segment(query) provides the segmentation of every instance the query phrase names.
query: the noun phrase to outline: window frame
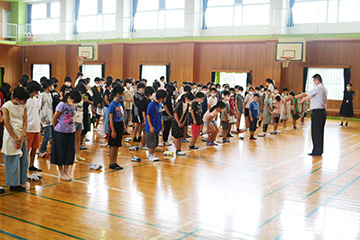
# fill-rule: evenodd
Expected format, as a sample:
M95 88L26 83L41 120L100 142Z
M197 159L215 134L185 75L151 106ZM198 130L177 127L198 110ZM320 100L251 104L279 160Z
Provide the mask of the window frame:
M44 76L46 77L48 77L44 75L39 78L39 79L35 79L34 74L34 67L37 65L49 65L49 75L48 79L51 79L52 75L52 64L50 63L32 63L30 66L31 74L31 76L30 74L32 80L37 82L40 83L40 79L40 78Z
M37 35L42 35L59 34L60 32L60 7L61 9L60 1L55 1L53 2L40 2L32 3L31 23L31 30L32 34ZM45 6L45 17L37 17L37 14L34 14L33 9L34 5L40 5L42 4L46 5ZM54 3L58 3L59 5L59 12L58 17L52 17L51 14L51 4L53 4ZM42 21L45 26L45 27L42 31L36 32L36 30L34 34L34 27L36 24L34 25L34 21ZM52 31L55 29L52 24L54 20L58 22L58 26L57 27L58 31L54 32ZM52 29L51 31L47 31L48 29ZM50 28L49 26L50 23Z
M93 65L100 66L101 66L101 76L95 76L100 78L105 78L105 63L101 62L84 62L82 66L79 66L79 72L82 72L84 76L84 78L88 77L85 72L83 67L84 65L91 66L95 66ZM90 77L90 81L89 83L90 87L93 87L94 85L94 81L95 77L92 80Z

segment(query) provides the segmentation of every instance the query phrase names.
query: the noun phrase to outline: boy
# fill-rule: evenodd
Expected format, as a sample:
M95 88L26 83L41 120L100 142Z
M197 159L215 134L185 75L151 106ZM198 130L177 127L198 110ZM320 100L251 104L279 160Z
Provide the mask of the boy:
M210 96L208 98L208 109L209 109L216 105L218 101L216 96L217 96L218 91L217 90L216 88L211 88L210 91Z
M148 160L153 161L159 161L159 159L154 156L155 149L158 145L159 141L159 132L161 131L162 127L162 119L161 110L162 112L161 102L165 100L167 96L167 92L161 89L156 92L156 99L148 105L147 110L146 120L145 127L145 134L147 146L149 147L149 153Z
M189 148L192 149L199 149L199 147L196 147L195 144L197 139L200 135L201 130L203 122L202 121L203 114L202 113L202 109L201 102L202 104L204 97L205 99L205 94L202 92L198 92L195 96L195 101L193 101L191 109L191 116L192 116L191 120L192 132L192 137L191 142Z
M124 106L121 100L124 95L124 88L119 85L114 87L112 92L112 96L114 96L113 101L109 104L109 109L110 133L109 136L110 156L110 163L109 168L116 170L120 170L124 168L117 164L118 148L122 146L121 142L123 133L125 129L124 118Z
M253 96L253 100L250 104L249 109L249 113L250 131L250 140L256 140L256 138L254 136L256 130L258 118L259 105L259 101L260 95L257 93L256 92Z
M142 100L141 99L140 109L141 115L140 113L141 118L142 128L145 133L145 125L147 110L147 108L151 101L150 97L152 96L154 92L154 88L151 86L146 86L144 92L144 96ZM141 142L140 147L141 150L148 150L148 148L146 145L146 141L145 134L143 134L141 138Z
M225 89L223 93L224 97L224 100L223 100L226 105L225 111L221 112L221 118L222 134L223 140L222 138L222 143L226 143L231 142L227 139L228 137L228 136L230 128L229 120L230 106L229 102L230 98L230 92L226 90Z
M137 90L134 95L133 100L134 101L132 117L132 121L135 125L134 132L133 130L134 135L133 142L141 142L141 136L142 128L140 116L141 116L140 109L141 101L144 96L144 92L145 86L143 83L139 82L137 85Z
M61 98L63 98L65 95L73 90L73 88L71 84L72 82L72 78L69 76L67 76L64 81L64 85L61 86L60 91Z
M50 79L51 82L54 88L50 93L52 97L53 103L53 113L55 113L56 107L60 102L61 101L60 96L60 95L57 91L56 89L58 85L58 79L54 77Z
M50 153L48 153L47 148L48 141L52 138L53 126L53 103L52 96L50 93L54 88L50 80L46 79L44 81L43 79L43 84L44 92L41 93L39 97L40 116L40 120L43 128L44 130L44 135L42 143L40 149L39 157L43 158L48 157L50 157Z
M4 131L2 151L5 164L6 186L10 186L10 191L25 191L25 187L20 186L26 184L27 180L28 156L25 138L27 127L27 115L26 102L30 95L26 89L22 87L18 87L14 89L13 95L13 99L5 103L2 107L4 118L4 123L5 127Z
M242 133L244 132L240 130L240 124L242 113L243 115L244 103L243 90L244 90L242 86L237 85L236 87L235 85L235 93L236 91L235 100L235 105L236 123L236 129L238 133Z
M290 94L292 96L293 106L292 112L293 124L293 129L298 129L298 127L296 125L297 120L300 118L300 101L299 99L295 99L295 92L293 91L291 91Z
M125 79L124 83L125 89L124 96L123 100L125 108L125 114L124 118L125 126L125 131L124 135L130 135L127 131L127 129L130 118L132 108L132 104L134 103L133 99L134 95L134 92L132 88L132 79L128 78L129 79Z
M41 128L40 123L40 108L38 103L37 95L41 89L41 85L36 81L32 81L28 83L27 88L30 94L30 98L27 102L27 120L28 118L26 136L27 148L27 152L31 151L30 152L30 158L29 171L42 172L42 170L34 166L34 162L37 149L39 148L40 142L40 132Z
M98 125L102 114L102 110L104 101L104 93L103 89L100 84L100 78L96 77L94 80L95 84L91 89L93 96L92 94L93 102L93 107L96 113L95 114L96 119L95 123L94 128L95 131L99 131Z

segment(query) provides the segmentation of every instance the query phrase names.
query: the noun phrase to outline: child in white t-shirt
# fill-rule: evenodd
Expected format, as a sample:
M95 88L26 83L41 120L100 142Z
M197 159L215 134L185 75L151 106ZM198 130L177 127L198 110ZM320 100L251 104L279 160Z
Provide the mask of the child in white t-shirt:
M21 186L26 184L27 180L27 176L28 160L26 143L25 138L27 127L27 115L26 102L30 95L26 89L21 87L16 87L13 93L13 99L7 102L1 107L4 115L4 122L5 126L3 140L2 152L4 157L6 180L6 186L10 186L10 191L25 191L25 187Z
M40 110L39 103L37 98L38 94L41 89L41 85L35 81L28 82L27 89L30 93L30 97L27 101L26 108L27 106L27 127L26 134L27 152L31 151L30 152L30 158L29 171L38 172L42 172L42 170L34 166L34 162L37 149L39 149L40 143L40 132L41 128L40 123Z

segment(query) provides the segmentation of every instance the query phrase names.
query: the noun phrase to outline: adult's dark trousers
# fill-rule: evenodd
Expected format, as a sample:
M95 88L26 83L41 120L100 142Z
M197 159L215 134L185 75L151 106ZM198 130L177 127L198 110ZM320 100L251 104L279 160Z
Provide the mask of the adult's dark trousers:
M317 155L322 155L323 151L324 139L324 129L327 115L326 110L327 109L313 109L311 115L311 133L313 145L313 149L312 154Z
M163 138L163 142L167 142L168 140L169 135L171 128L171 121L164 121L164 125Z

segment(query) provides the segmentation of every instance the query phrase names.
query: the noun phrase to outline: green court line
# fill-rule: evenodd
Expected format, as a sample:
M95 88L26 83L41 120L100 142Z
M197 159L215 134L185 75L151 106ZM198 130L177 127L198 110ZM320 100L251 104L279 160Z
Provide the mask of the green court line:
M23 238L19 236L13 234L2 230L0 230L0 234L1 233L5 235L9 236L16 239L23 240L28 240L25 238Z
M67 236L72 238L82 240L86 240L84 239L79 237L63 232L57 230L44 226L38 224L22 219L6 214L2 213L0 213L0 215L13 219L19 221L35 226L41 228L57 233Z

